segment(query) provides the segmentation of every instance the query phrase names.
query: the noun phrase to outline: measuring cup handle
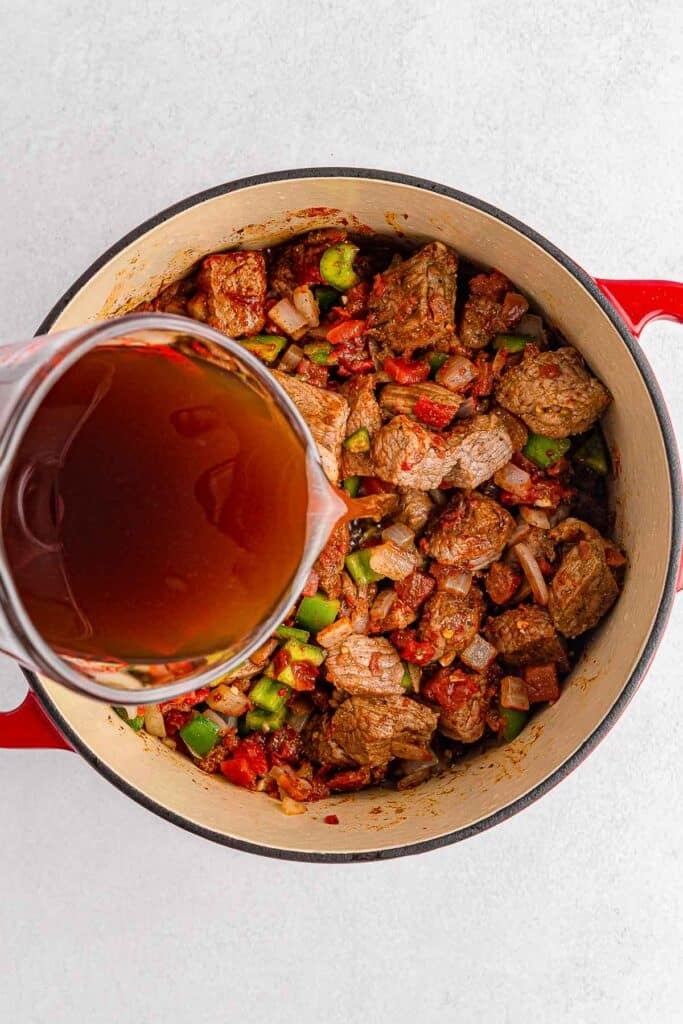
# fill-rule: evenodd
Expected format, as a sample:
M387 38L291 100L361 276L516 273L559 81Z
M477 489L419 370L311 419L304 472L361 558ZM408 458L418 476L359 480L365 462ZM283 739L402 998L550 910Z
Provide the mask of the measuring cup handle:
M0 748L15 749L35 748L42 749L72 749L66 741L43 709L34 693L29 689L23 702L16 708L8 712L0 712Z

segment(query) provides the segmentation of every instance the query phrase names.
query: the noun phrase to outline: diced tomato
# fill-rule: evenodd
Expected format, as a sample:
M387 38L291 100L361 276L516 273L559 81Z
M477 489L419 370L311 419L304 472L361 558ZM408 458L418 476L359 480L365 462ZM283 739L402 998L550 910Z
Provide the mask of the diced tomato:
M293 688L299 691L310 691L314 690L319 673L318 667L307 661L301 661L299 662L294 662L290 665L294 680Z
M366 332L366 321L358 319L350 319L345 322L340 323L331 328L326 335L327 341L333 345L337 345L360 338Z
M414 629L399 629L391 633L390 638L404 660L419 665L423 665L434 659L435 653L434 645L426 641L419 641Z
M385 371L399 384L411 384L423 382L428 378L430 371L430 367L427 362L400 357L389 357L384 360L383 367Z
M394 588L398 599L403 605L411 610L417 609L432 592L436 584L434 579L426 574L416 570L402 580L396 582Z
M171 709L163 713L164 722L167 735L172 737L177 734L180 729L189 721L192 716L192 711L183 711L172 707Z
M456 409L451 405L432 400L422 395L413 406L413 413L420 421L429 426L440 429L446 427L451 421L455 415Z
M222 774L226 777L234 784L251 790L255 789L257 781L257 773L245 757L233 757L222 762L220 768Z
M265 741L263 736L259 734L252 734L237 743L232 757L222 762L220 768L222 773L234 783L249 789L255 788L257 777L268 773L268 761L265 748Z
M365 496L376 494L391 493L395 492L396 487L395 485L384 481L376 477L365 477L362 481L360 491Z
M547 664L526 667L523 672L524 679L526 684L529 701L533 703L558 700L560 694L557 670L556 664L552 662Z
M303 745L300 735L289 725L268 734L266 741L266 749L270 764L278 766L289 765L298 766L304 755Z
M283 647L276 652L273 659L273 673L276 678L290 663L290 656L288 651Z
M479 684L477 678L459 669L452 670L443 668L436 672L431 678L421 685L421 695L449 711L462 706L473 696L477 695L480 691Z
M210 692L210 687L204 687L199 689L161 703L159 706L162 714L170 710L185 711L189 711L201 702L205 701Z

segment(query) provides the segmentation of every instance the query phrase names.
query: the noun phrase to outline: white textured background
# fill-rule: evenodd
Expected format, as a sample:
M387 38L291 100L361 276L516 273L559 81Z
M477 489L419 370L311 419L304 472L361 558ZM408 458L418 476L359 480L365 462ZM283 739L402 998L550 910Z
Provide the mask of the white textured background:
M682 277L681 235L683 142L681 130L683 8L678 0L596 0L428 2L334 0L218 2L2 0L0 12L1 334L9 339L29 334L66 287L106 246L156 211L198 189L250 173L294 166L345 164L401 170L447 183L496 203L548 236L590 271L606 276ZM0 1016L4 1022L112 1022L385 1022L670 1022L683 1020L680 763L683 607L678 606L652 670L624 718L585 764L538 804L479 838L417 858L353 867L280 863L232 852L175 829L130 802L75 756L57 752L0 752ZM643 338L682 434L683 333L671 325L655 325ZM0 706L12 706L22 689L16 668L1 664Z

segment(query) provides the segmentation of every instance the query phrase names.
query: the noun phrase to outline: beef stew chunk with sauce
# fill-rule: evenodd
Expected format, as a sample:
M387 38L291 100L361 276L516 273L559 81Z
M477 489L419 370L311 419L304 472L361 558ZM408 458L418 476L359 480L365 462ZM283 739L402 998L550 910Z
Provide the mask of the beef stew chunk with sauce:
M213 687L144 710L128 720L190 756L201 771L220 772L234 784L278 797L286 813L302 813L307 802L385 782L402 789L415 786L481 742L510 742L523 728L537 705L558 699L583 637L609 611L619 593L626 558L609 536L606 485L611 466L599 422L612 397L579 355L535 312L501 272L479 272L438 240L407 254L382 237L352 237L341 227L310 232L269 251L210 254L189 277L173 284L139 309L175 312L202 320L238 340L268 365L308 422L329 481L346 492L352 519L337 526L321 553L298 602L271 640Z

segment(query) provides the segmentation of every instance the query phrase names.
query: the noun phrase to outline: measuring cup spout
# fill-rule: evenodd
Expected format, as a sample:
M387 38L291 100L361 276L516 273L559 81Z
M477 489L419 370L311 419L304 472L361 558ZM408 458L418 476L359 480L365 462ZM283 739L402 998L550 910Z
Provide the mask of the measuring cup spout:
M309 453L307 459L308 497L307 522L307 548L315 551L316 555L320 553L335 526L348 512L346 504L329 482L319 460Z

